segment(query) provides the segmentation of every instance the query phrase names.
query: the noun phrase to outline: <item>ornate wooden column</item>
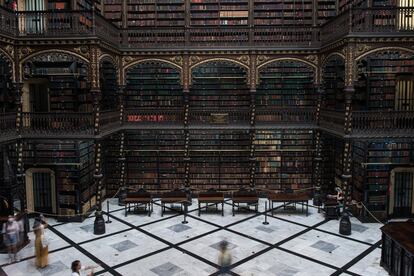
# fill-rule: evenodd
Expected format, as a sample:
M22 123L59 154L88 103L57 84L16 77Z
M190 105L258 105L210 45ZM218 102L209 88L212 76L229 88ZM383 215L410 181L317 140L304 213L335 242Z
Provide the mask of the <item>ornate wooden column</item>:
M343 194L344 192L344 211L346 208L347 204L350 200L352 173L351 175L352 153L352 142L349 136L351 134L352 126L352 99L355 93L354 84L355 67L354 60L355 55L354 50L354 44L348 44L346 49L345 70L345 85L344 92L345 96L344 133L344 142L342 175L341 175Z
M250 179L249 184L251 188L255 187L256 162L255 149L255 142L256 138L255 127L255 120L256 110L255 104L256 92L257 82L256 77L257 79L257 72L256 55L254 52L250 57L250 66L249 70L250 70L249 74L250 92L250 151L249 155L250 167Z
M185 143L184 155L185 169L185 177L184 184L186 188L190 187L189 177L190 173L189 174L190 168L190 150L189 152L190 137L188 128L189 110L189 94L190 74L189 61L189 57L188 53L185 53L183 59L182 79L183 89L184 112L183 116Z
M101 93L99 81L100 80L99 71L99 63L98 59L100 50L97 45L92 45L90 49L90 66L91 88L90 92L93 97L94 128L95 159L95 166L93 178L94 178L94 185L96 188L96 208L94 226L94 235L100 235L105 233L105 223L102 212L103 181L102 164L102 143L100 135L100 109Z
M23 118L23 97L22 99L23 93L23 82L17 82L13 84L15 90L16 96L16 104L17 108L16 119L16 132L19 137L16 143L17 158L16 175L16 188L24 194L26 190L25 183L25 175L23 155L24 147L23 139L20 138L23 130L24 125ZM27 206L27 199L22 201L22 210L26 210ZM32 209L28 211L33 211Z
M322 206L321 193L321 168L323 159L322 156L321 132L318 128L315 132L315 150L314 161L313 166L314 164L313 179L315 191L314 189L314 195L313 204L317 206ZM318 95L316 108L315 119L315 123L319 126L320 117L320 113L324 91L319 81L318 83L315 83L315 89Z

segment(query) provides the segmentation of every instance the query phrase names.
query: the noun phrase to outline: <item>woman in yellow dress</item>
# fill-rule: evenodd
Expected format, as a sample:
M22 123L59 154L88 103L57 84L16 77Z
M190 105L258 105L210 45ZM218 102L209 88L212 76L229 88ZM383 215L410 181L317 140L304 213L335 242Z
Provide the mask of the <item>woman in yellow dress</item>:
M47 266L48 264L48 245L45 244L45 240L44 236L45 228L47 227L47 223L43 215L40 215L40 216L36 218L33 227L34 232L35 236L35 263L38 268L43 268Z

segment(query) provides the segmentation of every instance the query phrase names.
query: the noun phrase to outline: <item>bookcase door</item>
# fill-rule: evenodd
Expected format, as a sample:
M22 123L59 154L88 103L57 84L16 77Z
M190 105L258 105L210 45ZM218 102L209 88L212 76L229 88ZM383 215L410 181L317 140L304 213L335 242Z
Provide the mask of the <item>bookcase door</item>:
M394 176L394 217L407 217L411 216L412 211L413 197L413 192L414 172L410 171L404 171L400 172L396 172Z
M49 169L33 169L33 168L26 171L26 192L27 208L31 211L46 213L56 213L56 200L55 175L53 171Z

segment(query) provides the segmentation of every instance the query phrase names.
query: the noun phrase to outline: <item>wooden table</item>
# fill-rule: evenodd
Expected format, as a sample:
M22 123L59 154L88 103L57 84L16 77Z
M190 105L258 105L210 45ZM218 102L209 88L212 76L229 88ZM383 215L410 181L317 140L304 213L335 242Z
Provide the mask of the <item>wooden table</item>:
M203 192L199 194L198 199L198 206L199 210L198 214L200 217L201 211L201 204L206 204L206 209L209 204L215 204L217 211L218 209L218 204L221 204L222 208L221 209L221 213L223 217L224 215L224 194L223 192L211 191L206 191L208 192Z
M152 195L144 190L142 191L134 192L130 193L132 192L127 193L125 200L124 198L125 208L125 218L127 215L129 211L130 213L131 205L135 206L134 207L134 209L140 205L145 205L145 209L146 211L148 206L148 216L151 216L151 214L153 210L153 204Z
M308 202L311 198L309 194L307 193L270 193L269 192L268 197L269 204L271 208L272 214L273 216L274 210L274 202L283 202L283 204L290 203L302 203L302 212L304 212L304 205L306 205L306 216L308 216Z
M394 222L387 224L381 228L382 234L381 260L380 265L384 267L391 275L414 276L414 222Z
M240 208L240 204L247 204L248 209L250 210L250 206L255 206L255 210L257 213L258 209L258 202L259 200L258 195L256 191L252 191L242 190L243 191L238 191L233 193L232 198L232 214L234 217L235 213L235 206L237 206L238 211Z
M184 204L188 204L189 202L187 195L184 191L170 191L172 192L167 192L162 195L161 200L161 215L162 217L164 213L166 208L165 205L168 204L180 204L181 210L182 212Z

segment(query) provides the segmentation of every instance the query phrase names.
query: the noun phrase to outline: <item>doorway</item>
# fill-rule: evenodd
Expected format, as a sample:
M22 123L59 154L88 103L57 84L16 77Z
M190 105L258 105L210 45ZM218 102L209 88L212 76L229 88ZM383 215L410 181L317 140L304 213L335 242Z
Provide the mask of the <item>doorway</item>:
M30 211L34 211L43 213L54 214L56 213L56 195L55 180L55 176L53 171L49 169L39 169L30 169L26 171L26 194L27 206Z
M414 169L402 168L395 168L391 173L390 199L389 206L389 215L396 218L404 218L411 217L414 213Z

